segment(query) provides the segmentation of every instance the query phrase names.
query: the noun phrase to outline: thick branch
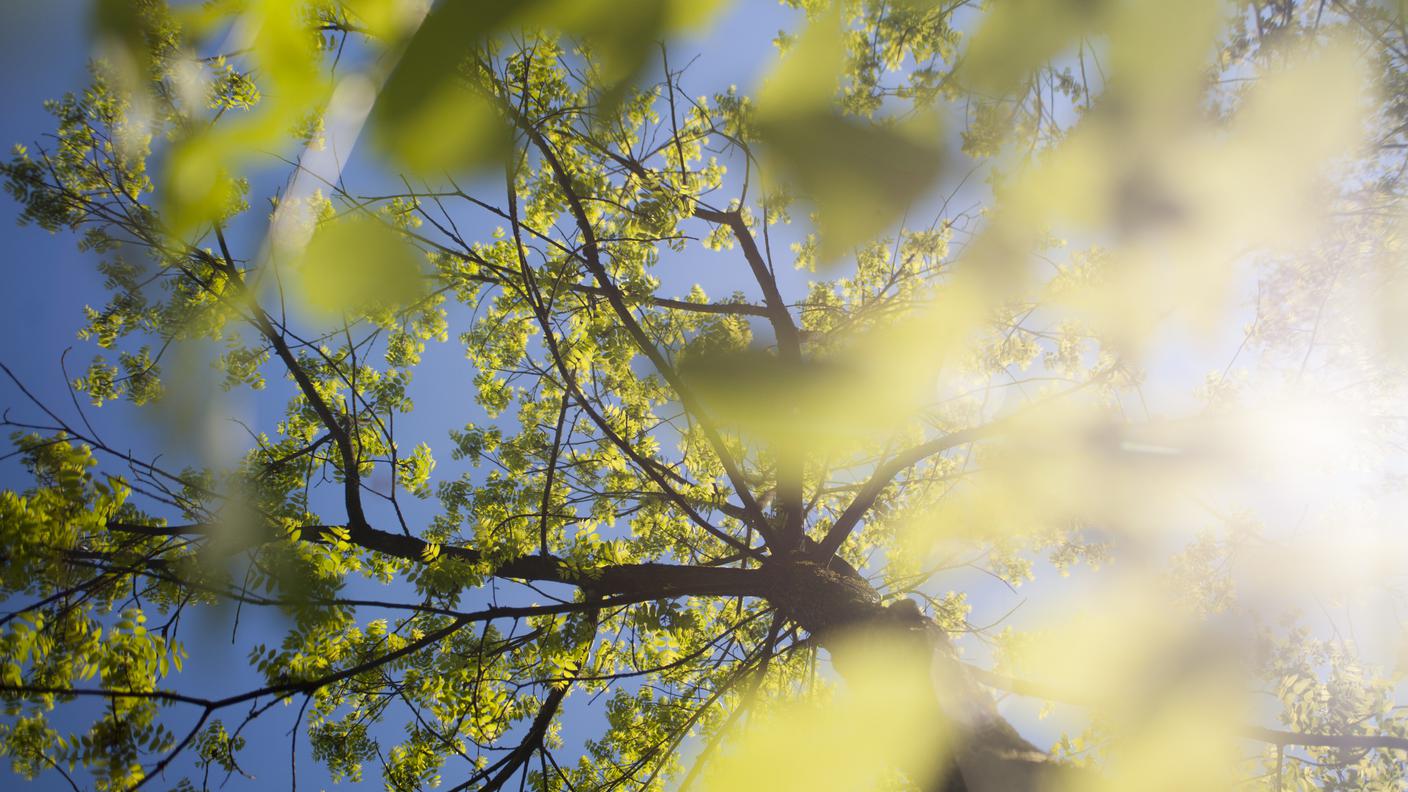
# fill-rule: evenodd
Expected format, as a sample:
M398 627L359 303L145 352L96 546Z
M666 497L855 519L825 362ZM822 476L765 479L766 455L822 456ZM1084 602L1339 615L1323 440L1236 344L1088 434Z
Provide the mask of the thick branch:
M696 207L694 215L707 221L728 226L738 241L755 278L763 293L769 319L777 339L779 354L784 360L799 361L801 357L799 332L783 301L774 276L763 257L740 211L722 212ZM778 468L776 488L779 505L784 517L783 539L793 547L800 543L804 532L803 493L803 477L804 455L802 449L783 448L778 450Z
M738 241L751 270L763 293L768 318L774 330L780 352L784 358L796 359L800 357L800 336L797 328L783 301L776 280L764 259L752 234L739 211L724 212L698 207L694 211L695 216L706 221L728 226Z
M762 596L768 593L767 577L762 570L649 563L611 565L580 572L572 570L560 558L533 554L509 560L493 568L489 573L497 578L563 583L604 595L651 599L684 596ZM428 556L429 543L415 537L368 527L349 537L348 542L364 549L411 561L423 562ZM160 536L211 535L221 530L220 526L206 524L160 527L113 523L108 526L114 530ZM437 555L477 563L483 556L473 548L444 545ZM334 541L336 526L316 525L300 528L307 541ZM270 540L275 538L271 532L265 536Z

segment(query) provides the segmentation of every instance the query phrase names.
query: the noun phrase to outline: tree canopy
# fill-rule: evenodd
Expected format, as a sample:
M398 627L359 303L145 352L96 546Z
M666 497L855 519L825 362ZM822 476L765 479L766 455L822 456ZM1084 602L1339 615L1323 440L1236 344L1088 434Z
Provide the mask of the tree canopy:
M296 783L309 754L330 780L405 790L809 790L1402 789L1408 782L1404 537L1404 173L1408 166L1408 21L1390 0L784 0L781 7L672 0L212 0L97 0L90 83L48 104L56 126L0 167L27 225L74 234L105 280L107 299L74 319L86 365L56 403L7 366L12 485L0 494L0 752L19 776L104 790L239 785ZM735 18L779 29L756 87L710 84L710 62L745 57L707 31ZM263 760L274 721L292 767ZM137 446L110 438L145 413ZM234 672L202 671L234 653Z

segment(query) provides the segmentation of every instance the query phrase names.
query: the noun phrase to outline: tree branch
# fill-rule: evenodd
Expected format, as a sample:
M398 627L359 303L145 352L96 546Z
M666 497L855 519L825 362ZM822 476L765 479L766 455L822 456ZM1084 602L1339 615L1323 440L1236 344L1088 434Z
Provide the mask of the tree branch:
M748 487L745 477L699 403L671 365L644 332L602 263L595 231L564 167L553 148L537 129L515 109L508 105L507 112L537 148L552 172L554 179L565 198L583 239L583 260L605 293L605 297L635 343L676 392L683 406L695 416L724 468L726 474L748 513L754 526L765 539L776 540L771 528Z
M344 502L350 530L357 531L370 527L360 500L359 464L357 454L347 430L335 416L307 373L291 351L282 333L277 330L269 316L248 291L234 261L219 225L215 229L223 260L215 260L216 265L221 269L240 295L248 301L256 329L267 339L338 448L342 463L344 478Z
M524 255L518 217L516 196L510 174L508 186L509 213L517 256L527 292L526 296L541 330L545 344L556 368L563 378L565 387L576 402L607 438L635 463L650 480L698 526L735 549L750 554L754 553L747 545L714 526L702 517L674 487L670 486L659 466L643 455L628 441L619 435L583 391L565 360L552 327L547 309L542 303L535 279ZM619 301L619 292L611 291Z
M996 421L987 424L953 432L911 448L879 465L817 546L815 552L821 558L828 558L835 554L873 505L886 486L900 473L927 458L951 449L983 438L995 433L1003 423Z

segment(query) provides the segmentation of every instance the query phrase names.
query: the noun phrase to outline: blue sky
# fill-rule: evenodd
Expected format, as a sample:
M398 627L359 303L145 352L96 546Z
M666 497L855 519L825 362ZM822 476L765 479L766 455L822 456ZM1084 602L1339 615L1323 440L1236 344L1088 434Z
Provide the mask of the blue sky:
M22 228L13 223L20 207L6 194L0 201L6 221L0 225L0 253L5 260L7 288L1 293L0 330L8 340L3 358L8 365L47 396L56 395L55 384L62 390L63 377L58 372L58 358L65 348L73 344L82 305L100 298L101 281L88 258L79 254L70 236L49 234L35 227ZM7 5L5 26L0 29L0 65L6 76L0 86L6 111L0 115L0 137L7 150L13 143L32 143L53 126L42 102L83 85L87 50L86 2L79 0L21 0Z

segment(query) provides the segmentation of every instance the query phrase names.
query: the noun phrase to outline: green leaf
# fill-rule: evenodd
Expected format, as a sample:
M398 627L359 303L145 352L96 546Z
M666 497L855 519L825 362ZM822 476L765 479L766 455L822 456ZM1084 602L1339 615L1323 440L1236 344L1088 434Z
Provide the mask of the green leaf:
M419 253L402 236L375 219L362 215L353 215L328 222L319 227L303 251L297 270L298 292L307 306L322 314L335 316L350 311L371 308L397 308L413 302L425 293Z

